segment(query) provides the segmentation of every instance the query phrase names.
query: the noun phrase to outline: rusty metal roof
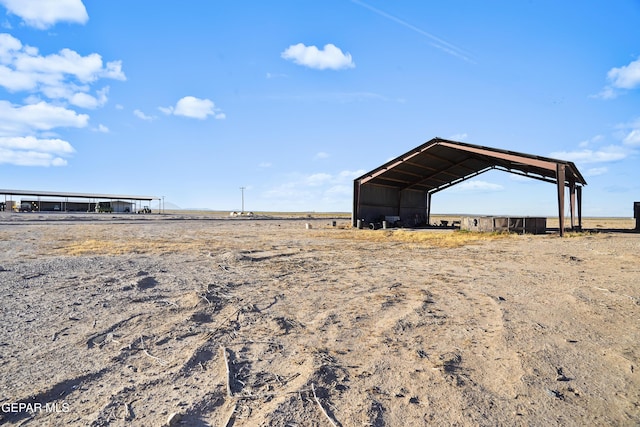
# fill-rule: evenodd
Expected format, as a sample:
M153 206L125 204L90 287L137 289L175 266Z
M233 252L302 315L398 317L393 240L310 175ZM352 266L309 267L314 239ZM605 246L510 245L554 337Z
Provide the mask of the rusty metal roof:
M573 162L454 141L436 137L356 179L361 184L371 184L396 188L421 190L433 193L440 191L492 169L500 170L556 184L557 165L565 165L565 185L569 186L571 182L581 186L587 183Z

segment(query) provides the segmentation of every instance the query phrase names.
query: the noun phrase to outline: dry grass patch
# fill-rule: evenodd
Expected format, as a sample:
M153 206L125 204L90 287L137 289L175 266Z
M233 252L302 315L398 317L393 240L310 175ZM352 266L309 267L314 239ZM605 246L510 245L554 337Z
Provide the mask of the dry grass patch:
M350 230L336 230L332 232L320 232L316 234L319 236L361 241L378 242L394 242L409 243L424 246L451 248L459 247L484 241L513 238L517 235L506 233L486 233L459 231L427 230L360 230L352 229Z
M47 254L56 255L80 256L89 255L114 255L137 254L166 254L186 252L197 253L205 253L222 246L221 240L214 235L185 232L169 231L159 236L152 234L145 227L125 226L112 227L101 225L74 225L73 227L52 229L46 230L40 238L39 251L42 256Z
M54 248L54 252L58 254L72 256L95 255L113 255L136 254L164 254L184 252L204 252L211 249L211 245L203 241L193 241L179 242L167 240L116 240L94 239L87 239L82 241L70 242Z

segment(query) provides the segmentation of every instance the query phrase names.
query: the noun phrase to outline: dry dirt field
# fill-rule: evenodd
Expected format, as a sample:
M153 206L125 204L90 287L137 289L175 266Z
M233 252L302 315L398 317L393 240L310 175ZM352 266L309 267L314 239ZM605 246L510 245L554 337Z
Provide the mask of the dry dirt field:
M2 214L0 222L0 424L36 426L418 426L427 425L488 426L617 426L640 425L640 234L613 230L633 227L633 220L585 220L585 225L602 231L573 233L561 239L554 235L488 235L440 230L420 231L352 230L346 218L232 219L182 215Z

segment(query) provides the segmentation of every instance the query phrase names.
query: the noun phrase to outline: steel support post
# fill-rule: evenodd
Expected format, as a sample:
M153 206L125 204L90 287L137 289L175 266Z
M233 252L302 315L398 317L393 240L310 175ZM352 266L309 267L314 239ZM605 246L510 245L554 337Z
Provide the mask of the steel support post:
M562 238L564 235L564 195L565 173L565 164L557 164L556 167L557 194L558 201L559 225L559 233Z
M575 228L575 216L576 194L576 185L574 181L569 182L570 200L570 213L571 229L574 230Z
M358 209L359 211L360 193L360 186L359 181L354 181L354 190L353 199L352 222L352 227L356 228L359 214Z
M581 231L582 227L582 186L578 186L576 189L577 204L578 220L578 226Z

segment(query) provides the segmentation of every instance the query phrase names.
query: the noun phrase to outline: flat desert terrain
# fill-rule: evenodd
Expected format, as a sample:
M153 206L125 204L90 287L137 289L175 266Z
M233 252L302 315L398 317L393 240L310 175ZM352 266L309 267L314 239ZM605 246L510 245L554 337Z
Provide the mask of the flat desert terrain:
M446 230L353 230L346 218L218 218L194 215L2 214L0 223L0 424L35 426L442 426L625 426L640 425L640 234L628 232L634 220L584 220L595 232L570 233L562 239L555 235L484 235Z

